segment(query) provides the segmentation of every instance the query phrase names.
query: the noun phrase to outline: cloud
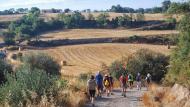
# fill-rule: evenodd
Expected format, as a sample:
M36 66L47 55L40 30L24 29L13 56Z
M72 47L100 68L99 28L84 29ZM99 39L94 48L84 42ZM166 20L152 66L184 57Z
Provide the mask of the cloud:
M12 7L27 6L37 5L42 4L47 4L56 3L60 3L65 1L67 0L6 0L8 1L4 1L3 3L0 3L0 7L8 8L9 6L9 8Z

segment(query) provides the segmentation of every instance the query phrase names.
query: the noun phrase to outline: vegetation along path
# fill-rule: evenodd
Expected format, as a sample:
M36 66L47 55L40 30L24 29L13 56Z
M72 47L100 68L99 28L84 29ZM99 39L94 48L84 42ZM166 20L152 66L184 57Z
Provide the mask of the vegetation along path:
M147 89L146 88L142 88L142 90L140 91L135 88L131 89L131 90L129 89L127 90L126 97L121 96L121 90L119 89L115 89L113 93L114 93L114 94L108 97L104 95L102 98L97 98L95 102L95 107L143 107L142 100L141 98L143 94ZM91 104L90 103L85 106L86 107L91 107Z

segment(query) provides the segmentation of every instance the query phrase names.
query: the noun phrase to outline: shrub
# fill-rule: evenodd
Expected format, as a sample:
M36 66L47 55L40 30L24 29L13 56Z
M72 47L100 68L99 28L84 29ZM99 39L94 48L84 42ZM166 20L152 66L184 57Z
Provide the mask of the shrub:
M3 32L3 39L5 43L5 44L9 46L10 45L14 45L15 43L14 35L16 35L14 33L10 32Z
M57 95L58 89L56 82L57 78L53 76L47 74L38 69L31 70L31 69L26 66L24 67L15 73L15 75L9 74L7 74L7 78L8 78L6 83L0 87L0 103L3 104L7 103L11 106L19 106L19 104L21 104L26 107L26 103L29 101L33 103L36 102L38 104L42 96L46 96L48 97Z
M53 75L60 75L60 68L59 64L55 61L54 62L53 58L47 55L40 53L42 54L34 54L26 55L23 59L24 63L28 64L31 69L40 69L44 71L48 74Z
M12 68L11 65L10 65L4 60L0 59L0 84L1 84L6 81L5 73L7 72L11 73L12 72Z
M19 47L17 46L11 46L7 47L7 50L14 51L15 50L19 50Z
M116 61L114 62L113 62L109 68L110 73L111 71L112 76L113 76L118 79L119 79L119 77L123 74L127 74L127 72L124 66L123 67L124 64L120 61Z
M189 21L190 14L186 14L181 20L178 26L178 28L180 32L180 36L178 38L178 42L176 47L173 51L172 56L171 54L170 66L168 74L167 74L164 82L168 84L172 85L176 83L178 83L184 85L189 88L190 88L190 65L189 67L190 61L190 46L189 48L190 42L190 19Z
M125 73L125 74L130 72L131 73L134 75L135 75L139 72L144 76L148 75L147 74L147 73L151 73L153 81L158 82L163 78L167 70L167 67L169 63L168 61L169 59L168 57L162 54L154 52L150 50L146 49L140 49L142 50L138 50L137 52L130 56L126 58L124 58L120 61L113 62L110 68L110 70L113 76L117 78L122 74Z

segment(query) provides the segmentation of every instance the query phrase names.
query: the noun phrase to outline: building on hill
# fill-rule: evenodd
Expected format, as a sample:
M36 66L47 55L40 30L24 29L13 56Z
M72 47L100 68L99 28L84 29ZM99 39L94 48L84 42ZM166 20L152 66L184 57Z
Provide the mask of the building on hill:
M62 9L43 9L42 8L41 13L62 13L63 12Z

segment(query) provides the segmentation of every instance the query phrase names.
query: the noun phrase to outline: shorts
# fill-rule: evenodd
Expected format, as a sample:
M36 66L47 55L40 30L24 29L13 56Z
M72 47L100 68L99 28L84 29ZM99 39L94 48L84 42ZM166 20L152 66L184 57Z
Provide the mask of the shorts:
M147 80L147 84L150 84L150 80Z
M133 85L133 81L129 81L129 85L132 86Z
M127 88L127 84L121 84L121 88Z
M103 85L98 84L100 85L97 86L97 90L101 90L102 92L103 88Z
M90 97L95 97L95 92L97 91L93 90L89 90Z

